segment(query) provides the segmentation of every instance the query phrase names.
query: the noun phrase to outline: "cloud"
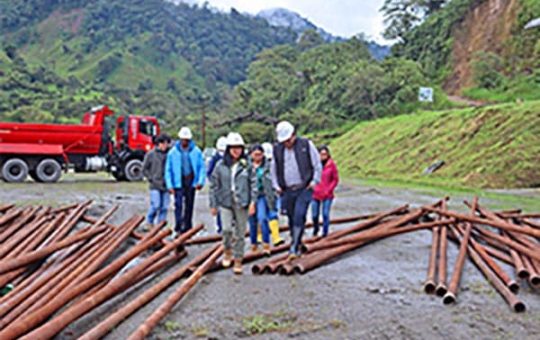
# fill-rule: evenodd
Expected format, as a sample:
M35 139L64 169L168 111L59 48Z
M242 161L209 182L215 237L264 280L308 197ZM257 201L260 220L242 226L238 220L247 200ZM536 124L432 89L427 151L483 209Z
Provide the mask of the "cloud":
M377 41L383 41L381 34L383 30L383 18L379 10L385 0L342 0L338 1L318 0L208 0L210 6L219 8L224 10L228 10L232 7L240 11L255 14L264 9L280 7L294 11L307 18L318 26L333 34L345 37L350 37L359 33L363 33ZM196 1L200 3L205 2L201 0L190 0L190 2Z

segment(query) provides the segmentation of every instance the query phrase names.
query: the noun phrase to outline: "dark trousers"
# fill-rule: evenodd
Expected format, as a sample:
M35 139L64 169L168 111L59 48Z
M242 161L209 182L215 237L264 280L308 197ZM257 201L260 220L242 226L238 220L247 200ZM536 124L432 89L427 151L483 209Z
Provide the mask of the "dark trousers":
M312 199L312 189L300 189L298 190L285 190L282 196L282 212L288 216L291 239L292 240L290 252L299 255L301 250L303 233L305 228L306 218L308 208Z
M189 178L183 178L182 183L182 188L178 189L175 189L175 232L179 233L183 233L192 228L192 224L194 205L196 189L192 187L193 178L191 177Z

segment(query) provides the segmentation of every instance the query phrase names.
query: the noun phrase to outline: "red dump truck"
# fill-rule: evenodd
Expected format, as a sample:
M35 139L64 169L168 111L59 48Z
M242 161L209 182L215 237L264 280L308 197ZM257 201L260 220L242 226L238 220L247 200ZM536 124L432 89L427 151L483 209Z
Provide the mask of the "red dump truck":
M116 121L115 142L112 141L109 121L108 117L113 116L114 112L106 106L100 106L84 114L81 124L77 125L57 124L13 123L0 123L0 177L7 182L22 182L29 176L36 181L48 183L56 182L60 179L62 172L72 168L77 173L105 171L110 173L118 180L136 181L142 179L142 163L145 153L153 148L153 139L160 131L159 123L155 117L145 117L129 115L119 116Z

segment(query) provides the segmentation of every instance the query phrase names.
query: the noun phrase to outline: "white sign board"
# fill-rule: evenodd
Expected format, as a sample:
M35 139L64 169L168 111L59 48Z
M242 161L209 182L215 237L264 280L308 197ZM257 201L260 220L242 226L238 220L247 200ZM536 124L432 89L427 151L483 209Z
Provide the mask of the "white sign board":
M419 91L419 99L417 99L421 102L433 102L434 91L433 88L427 87L421 87Z

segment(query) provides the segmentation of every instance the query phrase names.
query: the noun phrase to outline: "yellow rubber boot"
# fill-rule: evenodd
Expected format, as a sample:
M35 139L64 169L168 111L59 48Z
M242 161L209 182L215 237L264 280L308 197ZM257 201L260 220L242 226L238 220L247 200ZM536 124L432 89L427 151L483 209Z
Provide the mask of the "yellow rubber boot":
M279 221L276 219L269 221L269 227L271 232L271 236L274 247L281 244L285 241L281 238L279 230Z

